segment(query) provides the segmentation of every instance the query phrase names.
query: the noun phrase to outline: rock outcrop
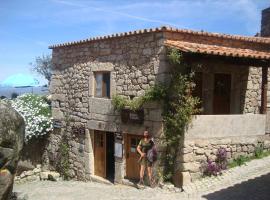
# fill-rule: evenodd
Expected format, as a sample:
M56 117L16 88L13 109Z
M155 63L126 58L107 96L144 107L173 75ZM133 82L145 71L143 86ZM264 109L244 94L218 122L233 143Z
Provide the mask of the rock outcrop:
M18 162L19 161L20 153L23 147L24 140L25 126L23 118L9 105L7 103L0 101L0 200L7 200L10 196L13 188L13 184Z

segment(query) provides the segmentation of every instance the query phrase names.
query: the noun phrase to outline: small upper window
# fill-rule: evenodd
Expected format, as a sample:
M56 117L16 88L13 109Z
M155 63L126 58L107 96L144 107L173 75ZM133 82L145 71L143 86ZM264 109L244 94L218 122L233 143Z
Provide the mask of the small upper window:
M110 73L108 72L99 72L95 73L95 97L110 98Z

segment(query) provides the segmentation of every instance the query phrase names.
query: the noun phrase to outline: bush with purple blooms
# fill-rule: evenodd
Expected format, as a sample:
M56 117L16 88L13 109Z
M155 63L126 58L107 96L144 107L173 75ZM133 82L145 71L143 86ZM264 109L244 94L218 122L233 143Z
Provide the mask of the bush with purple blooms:
M211 176L213 175L216 176L220 173L221 170L219 166L216 162L209 160L208 160L205 167L203 168L205 168L204 171L204 175Z
M216 160L214 161L208 159L206 165L204 167L204 174L208 176L212 176L212 175L216 176L222 172L220 171L227 169L228 163L227 152L225 148L219 148L216 154Z
M219 166L221 170L223 170L227 169L228 163L227 152L225 148L219 148L216 155L217 156L216 161L216 162Z

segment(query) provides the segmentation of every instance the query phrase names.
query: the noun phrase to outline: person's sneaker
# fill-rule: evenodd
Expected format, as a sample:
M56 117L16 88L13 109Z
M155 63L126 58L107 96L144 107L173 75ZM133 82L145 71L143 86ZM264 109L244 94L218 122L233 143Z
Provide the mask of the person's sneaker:
M138 189L140 189L144 188L144 181L142 180L140 180L137 184Z

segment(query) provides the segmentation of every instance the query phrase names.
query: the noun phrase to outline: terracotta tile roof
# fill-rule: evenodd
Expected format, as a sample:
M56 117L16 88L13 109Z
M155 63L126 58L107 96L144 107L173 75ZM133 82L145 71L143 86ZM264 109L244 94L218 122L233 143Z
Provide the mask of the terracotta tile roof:
M222 56L237 57L248 58L261 59L265 59L270 60L270 52L261 51L249 49L238 48L219 46L215 45L203 44L189 42L173 40L166 40L164 45L168 46L173 47L185 52L199 53L204 54L217 55Z
M193 35L207 36L224 39L228 39L240 41L252 42L257 43L270 44L270 38L256 37L252 37L236 35L223 34L217 33L213 33L201 31L195 31L184 29L178 29L170 27L162 26L162 27L147 29L138 30L134 31L119 33L114 34L105 36L89 38L87 39L76 41L52 45L48 47L51 49L59 47L62 47L80 44L87 43L93 41L106 40L114 38L117 38L129 36L142 34L146 33L161 32L182 33L185 33Z

